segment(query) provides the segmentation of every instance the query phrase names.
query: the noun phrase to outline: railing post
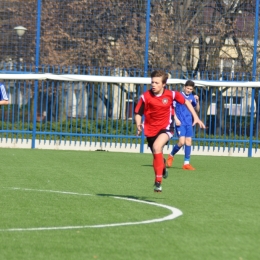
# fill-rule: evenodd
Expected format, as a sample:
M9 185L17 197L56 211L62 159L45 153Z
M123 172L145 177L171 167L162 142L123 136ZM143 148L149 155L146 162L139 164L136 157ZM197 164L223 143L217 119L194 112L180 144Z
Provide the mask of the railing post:
M149 47L150 29L150 0L148 0L147 3L146 20L146 33L145 50L144 68L144 77L146 77L148 76L148 72L149 54ZM144 141L145 139L143 131L142 130L141 136L140 153L143 153L144 151ZM147 88L145 83L143 91L145 92Z
M36 38L36 49L35 68L35 73L38 73L39 69L39 65L40 49L40 39L41 21L41 0L38 0L37 5L37 19ZM38 88L38 80L35 80L34 89L34 96L33 121L32 139L32 143L31 148L33 149L35 148L36 130L36 126L37 108Z
M256 81L257 63L257 58L258 38L258 32L259 18L258 20L259 14L259 4L260 0L256 0L255 20L254 35L254 45L253 58L252 77L252 81ZM249 140L248 157L252 157L253 142L253 138L254 120L254 106L255 92L255 88L252 88L251 103L250 123L250 136Z

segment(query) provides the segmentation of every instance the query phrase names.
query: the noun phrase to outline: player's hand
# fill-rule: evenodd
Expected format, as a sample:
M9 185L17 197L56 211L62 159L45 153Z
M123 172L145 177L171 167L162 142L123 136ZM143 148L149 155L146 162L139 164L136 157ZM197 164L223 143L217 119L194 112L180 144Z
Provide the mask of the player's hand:
M197 103L199 100L199 96L198 95L194 95L194 97Z
M206 127L202 121L198 118L194 120L193 125L194 126L196 124L198 124L200 127L201 128L205 129Z
M137 125L137 136L141 134L139 133L141 133L143 128L142 129L142 125Z
M175 119L175 124L176 126L180 126L181 125L181 121L177 119Z

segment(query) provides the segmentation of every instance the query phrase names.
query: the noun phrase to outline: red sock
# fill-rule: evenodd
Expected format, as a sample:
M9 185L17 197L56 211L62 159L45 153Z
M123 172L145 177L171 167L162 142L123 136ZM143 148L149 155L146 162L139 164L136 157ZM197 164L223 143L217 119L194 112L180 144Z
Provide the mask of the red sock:
M157 154L153 154L154 157L153 164L155 175L155 182L160 182L161 184L162 180L162 175L164 167L163 156L163 154L161 153Z

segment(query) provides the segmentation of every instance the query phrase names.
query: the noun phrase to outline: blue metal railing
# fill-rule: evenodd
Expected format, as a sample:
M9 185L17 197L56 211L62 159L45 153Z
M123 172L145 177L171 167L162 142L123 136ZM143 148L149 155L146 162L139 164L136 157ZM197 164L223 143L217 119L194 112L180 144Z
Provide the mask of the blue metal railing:
M35 81L10 80L5 82L10 101L10 105L0 107L0 139L11 140L32 141L32 148L37 148L36 140L40 143L47 143L51 141L57 143L63 142L70 143L80 142L78 144L95 143L107 145L115 144L119 146L128 144L132 146L143 145L141 138L136 136L136 128L134 120L134 107L141 93L142 85L128 84L118 84L95 82L67 82L47 80L39 81L38 95L34 91ZM234 87L230 88L222 87L217 88L211 87L197 87L196 92L200 98L201 108L199 114L200 118L205 122L207 129L200 129L195 126L195 135L192 144L202 150L212 148L217 151L223 149L244 151L251 149L250 153L258 150L259 142L259 115L260 91L257 87L256 94L258 98L254 107L250 106L252 89L247 87ZM180 91L181 85L170 85L169 87ZM249 131L253 123L253 133ZM176 135L172 140L177 140Z

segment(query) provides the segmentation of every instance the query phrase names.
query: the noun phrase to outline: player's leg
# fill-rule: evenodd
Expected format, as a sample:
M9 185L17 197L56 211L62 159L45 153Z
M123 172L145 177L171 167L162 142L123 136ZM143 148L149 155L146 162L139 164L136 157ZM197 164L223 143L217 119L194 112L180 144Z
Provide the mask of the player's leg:
M168 172L167 167L166 160L167 159L163 158L164 162L163 176L163 177L165 180L168 176Z
M155 157L153 151L153 145L157 137L157 136L153 137L147 137L147 139L148 145L153 155L153 164L155 175L156 177L155 164ZM156 192L160 192L162 191L161 182L157 181L156 183L156 179L155 177L154 190Z
M154 142L152 147L154 159L153 161L153 165L155 174L155 184L154 191L159 192L163 191L161 185L165 166L163 155L163 149L164 145L168 142L170 138L168 134L166 133L162 133L158 135Z
M179 151L181 148L185 143L185 128L181 126L176 126L176 130L177 136L179 139L177 143L174 146L170 154L168 155L167 160L167 166L170 167L172 166L172 163L174 159L174 155L179 152Z
M184 154L185 154L184 158L184 162L183 169L188 170L194 170L196 169L192 167L190 163L191 150L192 140L193 131L192 126L187 126L186 133L185 143Z

